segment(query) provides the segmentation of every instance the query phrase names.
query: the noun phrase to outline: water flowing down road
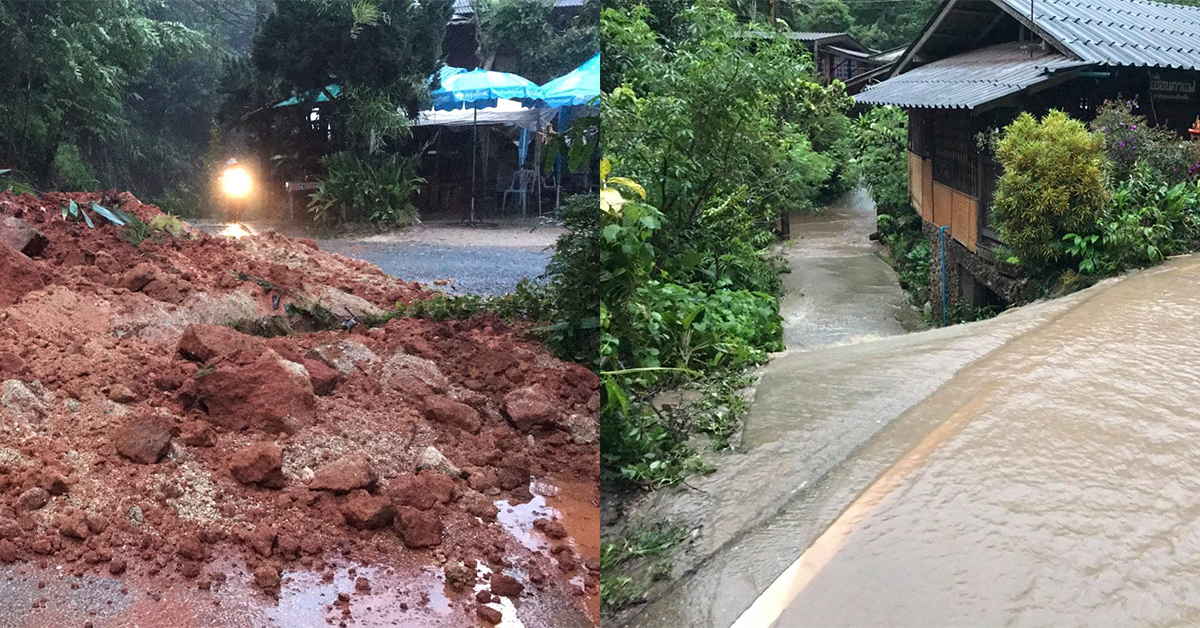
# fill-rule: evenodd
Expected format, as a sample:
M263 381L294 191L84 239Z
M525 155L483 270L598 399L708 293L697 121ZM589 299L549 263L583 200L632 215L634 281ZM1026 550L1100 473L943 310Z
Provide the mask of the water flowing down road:
M707 517L693 551L703 554L671 589L636 615L630 625L711 627L867 625L1194 624L1200 621L1200 587L1190 581L1200 567L1200 350L1195 329L1200 321L1200 258L1189 256L1069 296L1012 310L992 320L872 340L848 334L834 344L783 354L773 361L758 388L739 453L672 505L677 515Z
M1200 318L1200 258L1190 256L1088 291L1067 310L977 361L908 413L908 418L939 424L918 446L899 459L825 531L775 587L776 599L764 598L751 625L764 625L785 604L774 625L1131 625L1196 625L1200 617L1200 469L1200 348L1196 331Z

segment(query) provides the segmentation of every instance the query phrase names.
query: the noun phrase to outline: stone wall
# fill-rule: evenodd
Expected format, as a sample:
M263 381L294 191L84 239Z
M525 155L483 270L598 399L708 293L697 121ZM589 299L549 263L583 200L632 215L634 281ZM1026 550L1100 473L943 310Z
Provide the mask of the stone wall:
M953 239L947 230L945 239L946 249L945 265L947 276L946 288L948 308L952 314L956 304L961 302L975 309L998 301L1005 305L1022 302L1029 297L1030 281L1004 265L996 262L987 248L979 246L979 254L973 253L959 242ZM924 235L931 241L929 300L932 305L932 318L938 324L942 319L942 240L937 226L926 221L922 227Z

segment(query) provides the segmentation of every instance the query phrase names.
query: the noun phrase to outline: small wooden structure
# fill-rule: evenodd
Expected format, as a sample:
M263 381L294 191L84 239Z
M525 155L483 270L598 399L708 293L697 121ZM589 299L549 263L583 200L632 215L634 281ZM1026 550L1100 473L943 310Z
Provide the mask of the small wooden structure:
M1017 287L986 261L1001 238L991 226L991 199L1000 169L978 139L981 133L1004 126L1025 110L1039 116L1054 108L1082 120L1091 120L1102 101L1117 98L1136 100L1151 123L1173 128L1183 137L1200 111L1200 8L1136 0L945 0L915 41L900 55L887 80L865 88L855 99L862 104L900 106L909 112L908 166L911 204L923 217L937 257L944 227L948 243L949 292L975 306L1007 299ZM934 264L932 289L941 290L940 264Z

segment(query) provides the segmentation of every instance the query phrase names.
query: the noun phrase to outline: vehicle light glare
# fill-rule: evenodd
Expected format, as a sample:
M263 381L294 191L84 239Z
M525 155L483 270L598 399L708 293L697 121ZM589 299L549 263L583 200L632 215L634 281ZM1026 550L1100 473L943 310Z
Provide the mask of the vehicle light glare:
M239 167L236 167L226 170L222 178L222 184L225 194L231 197L240 198L249 194L251 187L251 179L249 173L245 170Z

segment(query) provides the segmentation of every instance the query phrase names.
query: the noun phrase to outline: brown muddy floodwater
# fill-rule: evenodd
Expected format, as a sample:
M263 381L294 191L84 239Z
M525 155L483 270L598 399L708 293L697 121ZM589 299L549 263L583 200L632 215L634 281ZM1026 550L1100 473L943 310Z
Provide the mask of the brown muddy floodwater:
M1189 257L1088 290L1068 307L966 367L902 417L911 425L926 426L910 448L840 515L743 615L734 626L999 625L1195 625L1200 623L1200 258ZM985 337L989 321L976 328Z

